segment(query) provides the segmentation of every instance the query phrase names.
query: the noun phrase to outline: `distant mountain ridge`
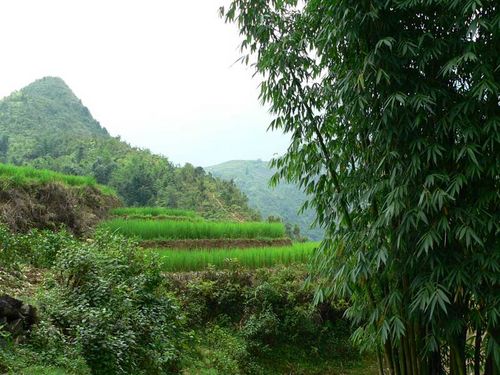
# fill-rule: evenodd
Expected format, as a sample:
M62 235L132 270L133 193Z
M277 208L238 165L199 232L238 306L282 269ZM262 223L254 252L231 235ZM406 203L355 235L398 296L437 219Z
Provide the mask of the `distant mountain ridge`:
M215 178L205 173L203 169L187 164L183 167L174 166L166 157L153 154L148 150L133 147L117 138L111 137L105 128L93 118L90 112L75 95L62 79L55 77L44 77L0 100L0 161L20 165L24 165L53 170L67 174L93 176L99 183L108 185L115 189L127 205L155 205L196 210L206 218L236 220L250 220L258 217L258 213L248 207L247 198L233 183Z
M248 196L250 206L260 211L264 218L271 216L279 216L291 224L298 224L302 234L312 239L317 240L321 239L323 235L323 230L319 228L310 228L311 223L314 221L315 214L313 210L308 209L302 214L297 213L304 202L307 198L305 194L295 185L287 183L280 183L277 187L273 188L269 186L269 182L275 170L270 167L268 162L260 160L234 160L205 168L205 170L220 178L231 180Z

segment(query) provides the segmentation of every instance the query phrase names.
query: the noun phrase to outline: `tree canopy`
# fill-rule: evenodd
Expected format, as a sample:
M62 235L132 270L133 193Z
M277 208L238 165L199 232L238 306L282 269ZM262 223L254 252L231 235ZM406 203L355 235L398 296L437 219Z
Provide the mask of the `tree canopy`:
M354 335L356 340L379 353L380 373L403 374L434 374L499 373L500 361L499 321L500 317L500 248L497 240L500 229L499 163L500 15L497 1L413 0L368 1L312 0L300 4L295 0L233 0L228 8L221 10L227 21L237 23L242 37L242 61L253 66L261 80L261 98L275 116L269 127L291 133L291 142L285 155L273 161L279 172L275 177L298 183L312 197L308 203L316 209L318 223L327 229L327 235L315 258L314 270L325 282L317 294L318 301L339 295L348 298L351 304L348 313L358 327Z

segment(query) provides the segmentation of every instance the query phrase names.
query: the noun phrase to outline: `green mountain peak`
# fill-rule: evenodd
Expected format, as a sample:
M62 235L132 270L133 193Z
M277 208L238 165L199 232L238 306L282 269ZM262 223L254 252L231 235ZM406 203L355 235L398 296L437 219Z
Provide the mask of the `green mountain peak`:
M0 101L0 133L7 134L15 145L17 136L25 136L35 130L42 136L46 133L50 134L57 133L61 135L70 133L74 136L84 137L94 135L108 135L107 131L94 119L89 111L60 77L44 77L15 92Z

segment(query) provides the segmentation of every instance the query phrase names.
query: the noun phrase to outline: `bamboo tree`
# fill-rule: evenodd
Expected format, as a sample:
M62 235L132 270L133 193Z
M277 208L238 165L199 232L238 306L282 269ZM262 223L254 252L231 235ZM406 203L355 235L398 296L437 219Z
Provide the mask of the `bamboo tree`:
M291 142L286 154L272 162L280 170L274 178L297 182L311 197L305 205L316 207L318 224L326 228L327 236L315 255L314 270L324 281L318 291L318 300L340 295L352 301L347 313L357 327L353 339L377 351L383 350L385 363L379 371L398 375L431 374L464 374L470 370L493 374L500 364L500 348L496 335L500 318L500 249L497 239L500 228L499 191L500 61L497 49L500 41L500 17L496 1L410 0L369 1L312 0L301 3L295 0L233 0L228 8L221 10L227 21L238 23L242 38L242 60L253 66L261 81L261 98L275 117L270 127L291 134ZM485 339L476 340L475 351L466 351L466 342L475 333L484 332Z

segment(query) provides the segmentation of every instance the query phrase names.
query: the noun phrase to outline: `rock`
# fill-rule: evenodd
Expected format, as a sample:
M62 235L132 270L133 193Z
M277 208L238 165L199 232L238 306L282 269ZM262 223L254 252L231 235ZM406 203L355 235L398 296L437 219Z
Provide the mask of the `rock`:
M0 329L7 331L16 342L20 341L28 334L32 327L37 321L36 309L32 305L25 304L21 301L8 295L2 295L0 298Z

